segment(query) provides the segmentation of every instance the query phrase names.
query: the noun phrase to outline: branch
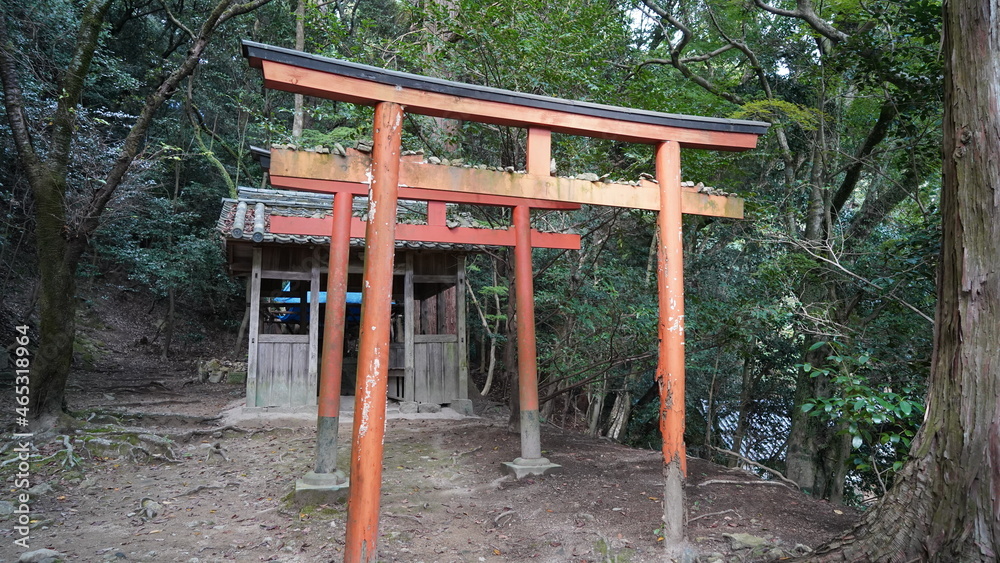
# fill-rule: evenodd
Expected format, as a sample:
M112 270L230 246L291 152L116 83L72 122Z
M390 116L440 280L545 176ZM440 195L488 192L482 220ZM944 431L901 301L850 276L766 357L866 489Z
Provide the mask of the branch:
M832 42L836 43L847 40L850 37L845 33L837 29L823 19L816 13L811 0L796 0L797 8L794 10L785 10L768 5L761 0L754 0L755 5L766 11L779 16L796 18L804 21L823 36Z
M741 486L748 485L766 485L789 486L785 483L776 481L760 480L747 480L749 481L739 480L712 479L696 484L700 487L716 484L728 484ZM796 485L795 490L799 490Z
M878 289L881 293L885 291L881 286L851 271L839 263L839 261L825 257L813 251L808 245L795 241L785 241L797 246L812 257L831 266L852 278ZM913 311L933 325L934 319L903 299L894 296L890 293L884 297L893 299Z
M631 361L636 361L655 356L655 353L645 353L640 355L623 358L606 360L588 366L576 372L559 378L553 381L546 381L546 385L551 385L559 381L572 378L597 368L605 364L604 370L596 374L571 385L553 392L540 399L539 404L544 403L562 394L590 383L598 379L614 366Z
M684 49L691 40L691 32L689 28L651 0L642 0L644 4L661 18L661 28L664 20L681 32L681 39L676 45L670 44L670 59L651 59L641 63L627 76L625 80L636 74L647 64L667 64L677 69L682 75L711 93L737 105L743 105L744 101L740 96L723 90L707 79L694 73L686 63L693 62L703 62L721 54L737 46L731 43L709 53L685 58L680 56Z
M869 157L877 146L885 139L892 124L899 111L893 101L889 100L883 103L878 119L854 157L853 161L847 169L842 183L833 197L831 204L833 212L838 214L853 192L860 178L861 172Z
M728 509L722 511L704 514L698 516L690 519L686 522L689 524L697 520L708 517L717 516L728 513L733 513L739 515L739 513L734 509Z
M731 47L736 48L746 56L759 81L767 99L774 99L770 85L763 68L755 54L744 42L734 40L725 31L716 18L714 10L709 7L708 12L713 25L722 38L726 40Z
M202 156L206 158L219 172L228 189L229 196L235 199L237 196L237 187L224 165L205 144L200 132L203 130L202 123L201 114L194 105L193 98L193 91L194 75L192 74L188 79L188 83L186 104L186 108L193 131L193 137L199 148Z
M164 0L160 0L160 3L167 15L171 22L177 27L185 32L192 40L196 39L194 33L186 26L176 18L170 9L168 5Z
M51 148L50 156L46 159L51 173L59 177L65 177L70 152L71 142L76 129L74 116L76 107L81 96L90 65L97 48L105 16L112 0L91 0L82 13L79 32L74 48L73 58L60 82L60 94L55 114L53 118Z
M6 11L0 11L0 82L3 86L4 105L19 157L24 164L30 183L34 186L42 181L43 169L39 158L34 149L27 117L25 113L23 95L18 78L14 54L15 48L7 33Z
M687 57L680 59L680 63L699 62L703 62L723 53L735 47L735 45L730 43L709 53L691 57Z
M233 6L220 17L217 24L220 25L232 18L255 10L260 7L267 4L273 0L252 0L252 1ZM228 0L227 0L223 3L228 3Z

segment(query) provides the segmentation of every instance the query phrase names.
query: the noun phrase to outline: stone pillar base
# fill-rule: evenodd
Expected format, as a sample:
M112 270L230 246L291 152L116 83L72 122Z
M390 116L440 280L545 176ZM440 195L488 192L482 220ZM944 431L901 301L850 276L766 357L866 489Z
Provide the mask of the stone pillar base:
M562 466L552 463L546 458L536 458L532 459L516 458L513 462L503 462L501 469L504 473L513 475L515 479L519 480L526 477L535 476L542 476L563 472Z
M349 481L343 472L338 470L332 473L317 473L310 471L302 478L296 481L294 495L295 502L300 505L329 504L344 501L349 490Z

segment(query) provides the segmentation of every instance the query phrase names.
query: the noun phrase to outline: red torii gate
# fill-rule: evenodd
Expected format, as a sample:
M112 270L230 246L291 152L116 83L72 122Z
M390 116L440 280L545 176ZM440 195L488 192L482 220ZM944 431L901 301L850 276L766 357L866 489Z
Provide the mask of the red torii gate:
M316 236L330 236L327 299L322 360L320 368L316 460L315 468L296 483L296 491L328 491L336 493L348 487L347 478L337 467L337 441L343 356L345 303L350 239L366 237L366 222L351 216L354 195L368 195L371 158L359 150L347 149L345 155L271 148L268 158L269 181L272 187L334 194L334 211L331 217L310 217L271 215L269 230L275 234ZM495 229L446 226L446 204L453 203L511 207L525 206L529 209L577 210L581 204L473 193L459 193L408 186L407 181L419 186L427 181L421 177L430 175L432 185L440 185L442 179L425 169L429 166L440 169L445 167L422 164L422 155L401 156L401 184L397 193L400 199L425 201L427 205L426 224L396 223L394 240L489 246L516 246L518 236L514 229ZM530 247L566 249L580 249L580 236L576 234L541 232L530 228ZM559 467L548 463L542 469L551 469ZM404 314L410 318L414 313L408 309Z
M657 374L660 391L664 465L664 534L668 542L683 540L683 478L686 468L683 439L684 417L684 354L682 216L684 211L724 216L742 216L742 203L717 196L688 195L680 186L680 147L739 151L756 147L757 137L767 131L767 123L664 114L525 94L400 73L246 41L242 47L252 66L262 69L266 87L329 99L375 106L373 147L370 164L363 173L369 197L356 400L353 436L345 561L375 561L385 422L386 380L397 199L401 189L447 190L450 198L465 193L658 210L659 356ZM413 113L528 128L527 174L514 174L462 169L462 173L431 171L433 167L400 162L403 108ZM552 131L655 145L656 182L634 187L549 177ZM531 258L530 205L514 205L515 258L521 417L522 455L512 464L526 468L551 466L540 451ZM350 198L335 197L330 272L346 263L346 254L335 256L334 242L350 236ZM319 429L324 428L324 413L334 413L338 394L321 381ZM344 301L328 294L328 304ZM272 162L272 173L282 177Z

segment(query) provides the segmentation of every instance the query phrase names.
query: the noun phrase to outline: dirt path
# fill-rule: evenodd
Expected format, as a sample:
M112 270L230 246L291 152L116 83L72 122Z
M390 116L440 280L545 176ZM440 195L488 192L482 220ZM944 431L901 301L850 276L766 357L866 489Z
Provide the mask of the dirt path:
M313 464L314 425L312 416L236 417L235 427L222 431L218 426L235 420L218 416L244 392L239 385L185 384L189 374L176 369L109 385L106 372L85 372L74 377L71 407L92 413L88 431L71 440L81 461L74 467L66 466L62 439L40 445L40 456L57 456L32 468L32 484L42 484L33 495L31 549L52 548L65 554L68 561L276 561L295 562L338 561L342 556L346 510L342 504L300 507L289 500L294 482ZM499 465L518 456L518 437L507 433L502 409L490 408L491 416L450 419L390 419L387 426L379 553L379 560L404 562L501 561L660 561L662 551L658 535L661 479L658 452L633 449L549 427L542 429L546 456L566 469L562 475L516 482L501 476ZM780 485L764 483L749 475L692 458L687 495L691 521L689 539L704 561L761 559L776 544L790 550L798 543L813 544L849 526L855 517L851 511L811 500ZM13 546L12 522L8 516L1 532L0 561L15 561L22 548ZM731 535L743 533L771 540L765 548L733 550ZM347 470L350 424L341 425L339 462ZM103 447L101 441L132 440L124 449ZM0 472L13 489L12 465ZM173 436L173 444L157 444L153 436Z

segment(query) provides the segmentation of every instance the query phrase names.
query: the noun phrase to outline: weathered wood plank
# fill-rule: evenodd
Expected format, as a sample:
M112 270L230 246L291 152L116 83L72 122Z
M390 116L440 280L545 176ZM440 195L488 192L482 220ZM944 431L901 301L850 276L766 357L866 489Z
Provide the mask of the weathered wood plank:
M427 343L422 345L425 349L427 357L427 365L428 397L425 402L440 403L444 391L444 381L445 379L443 370L442 343Z
M414 339L415 343L423 344L436 343L445 343L458 342L460 336L456 334L431 334L429 335L414 335Z
M466 271L465 267L466 257L462 255L457 257L458 261L458 271L456 277L456 331L458 338L457 352L458 356L458 392L455 398L468 399L469 379L467 333L466 298L465 285Z
M442 390L439 399L439 403L448 403L459 396L459 371L458 342L439 343L442 357Z
M415 401L415 373L420 373L415 371L414 341L416 326L414 295L414 252L406 252L404 263L404 386L403 395L405 400Z
M394 342L390 344L389 369L405 369L405 342Z
M442 275L422 274L415 274L413 277L413 283L445 283L450 284L455 282L455 276L447 274Z
M259 338L259 343L309 343L309 334L261 334Z
M290 366L290 371L288 375L288 406L303 406L315 404L316 391L317 389L314 374L310 374L311 361L308 343L290 344L292 359Z
M271 376L273 372L272 361L272 348L273 344L259 344L258 357L256 394L254 398L255 406L261 407L265 406L269 406L271 383Z
M258 346L260 333L261 270L262 250L258 247L253 249L253 256L250 283L250 325L248 331L249 336L248 341L248 370L246 384L246 399L248 407L260 406L257 402L257 390L259 370L258 357Z
M265 269L261 271L261 277L267 279L289 280L306 281L310 280L312 274L309 272L295 271Z
M307 354L308 367L307 374L307 381L304 382L306 395L304 405L316 405L318 397L319 367L320 352L319 348L320 322L320 271L318 262L312 261L309 295L309 336Z
M426 344L414 344L413 367L415 374L419 374L414 380L414 389L413 400L419 402L428 402L430 384L426 375L429 371Z

